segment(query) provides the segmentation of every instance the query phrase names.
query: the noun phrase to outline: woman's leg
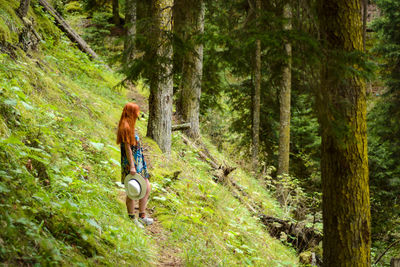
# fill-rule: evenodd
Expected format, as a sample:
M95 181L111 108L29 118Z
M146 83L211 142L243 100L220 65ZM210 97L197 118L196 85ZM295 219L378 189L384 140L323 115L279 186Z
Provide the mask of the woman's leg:
M145 179L147 184L147 191L145 195L142 199L139 200L139 213L145 213L146 207L147 207L147 203L149 195L151 188L150 184L148 179Z
M126 201L127 211L129 215L134 215L134 213L135 201L131 199L127 196L126 197Z

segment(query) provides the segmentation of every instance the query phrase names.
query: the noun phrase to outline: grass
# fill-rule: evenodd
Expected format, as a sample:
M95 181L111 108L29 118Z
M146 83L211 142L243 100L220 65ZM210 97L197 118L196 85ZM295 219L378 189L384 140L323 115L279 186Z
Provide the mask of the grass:
M213 181L211 168L198 158L196 151L182 142L180 133L173 133L172 154L168 157L162 154L155 143L147 138L143 138L146 147L151 168L153 189L149 205L168 237L164 245L147 232L136 229L126 215L124 203L119 200L120 191L113 182L120 180L119 149L115 143L115 131L121 110L126 100L127 90L113 88L123 78L108 70L99 62L91 61L63 36L39 6L35 5L30 14L37 23L36 28L44 40L37 51L28 56L21 50L16 50L17 58L12 58L6 54L0 54L0 196L0 226L0 261L6 265L66 265L87 266L96 265L139 266L156 264L161 245L179 248L177 255L186 266L218 266L241 265L264 266L293 266L298 264L294 249L284 246L281 242L270 237L257 218L253 217L231 194L227 188ZM267 214L280 214L276 204L260 183L241 169L234 172L235 178L256 200L262 202ZM221 154L204 138L209 150L219 159L234 163ZM140 135L145 136L147 122L147 116L136 124ZM12 29L0 21L3 36L12 36ZM0 9L15 20L12 9L2 9L7 3L0 0ZM143 84L141 93L147 94Z

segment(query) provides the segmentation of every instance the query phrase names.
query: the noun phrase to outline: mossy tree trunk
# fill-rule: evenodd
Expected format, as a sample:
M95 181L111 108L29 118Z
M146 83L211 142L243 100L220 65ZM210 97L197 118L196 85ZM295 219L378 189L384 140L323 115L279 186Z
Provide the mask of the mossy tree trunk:
M20 0L20 6L18 8L17 12L18 14L21 18L26 17L29 9L30 4L30 0Z
M343 53L363 50L362 33L362 24L360 8L361 0L321 0L319 8L321 35L326 44L327 52L327 59L321 75L321 87L317 94L317 103L322 139L322 153L321 166L323 185L323 223L324 227L323 254L323 261L325 266L367 266L371 265L370 256L370 208L368 174L367 139L366 132L366 93L364 81L350 73L344 73L342 69L353 68L355 64L347 61ZM341 69L338 68L337 64L342 64Z
M175 2L177 5L174 12L178 17L177 33L186 47L183 54L182 61L182 78L180 86L181 96L180 102L178 106L178 112L182 117L183 121L191 123L191 127L185 131L187 135L193 138L197 138L200 134L199 119L201 88L203 65L203 45L200 36L204 31L204 22L205 8L203 0L180 0ZM174 52L179 53L179 51Z
M124 44L123 60L124 64L128 64L133 60L135 53L135 47L134 42L136 35L136 1L138 0L126 0L125 5L125 28L126 34Z
M254 91L252 105L253 105L252 110L252 160L253 168L257 171L258 165L259 144L260 138L259 140L260 124L260 114L261 80L261 42L258 38L256 41L255 57L254 74ZM259 26L259 22L261 9L261 0L256 0L256 25Z
M292 48L290 43L286 40L284 45L285 49L285 53L287 58L283 68L282 79L282 84L280 93L279 97L280 103L280 119L279 142L278 170L277 174L280 175L289 173L289 166L290 144L290 130L291 108L291 64ZM291 29L291 9L289 4L284 5L284 18L288 21L286 21L283 29L287 31Z
M172 0L151 0L142 2L151 2L150 18L152 22L151 29L147 29L150 34L150 38L148 44L150 46L148 56L151 59L147 62L152 62L149 68L150 95L149 98L149 116L147 132L147 136L155 140L164 153L170 153L171 145L172 102L173 87L172 72L172 45L169 36L172 24Z

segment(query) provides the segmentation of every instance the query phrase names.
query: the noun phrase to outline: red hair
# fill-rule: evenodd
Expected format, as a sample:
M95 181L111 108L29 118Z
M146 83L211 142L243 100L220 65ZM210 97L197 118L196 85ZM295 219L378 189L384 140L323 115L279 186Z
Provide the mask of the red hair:
M135 124L138 117L139 113L140 110L138 105L134 103L127 103L124 107L121 116L118 127L117 138L117 144L123 143L133 145L138 145L136 144L135 131Z

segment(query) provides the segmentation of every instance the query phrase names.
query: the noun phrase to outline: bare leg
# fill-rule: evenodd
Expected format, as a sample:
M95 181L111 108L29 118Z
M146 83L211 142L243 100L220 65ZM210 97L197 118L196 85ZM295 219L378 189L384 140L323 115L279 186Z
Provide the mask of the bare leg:
M133 215L134 213L135 201L131 199L127 196L126 197L126 202L127 210L129 215Z
M144 179L146 180L147 187L147 191L145 195L142 199L139 200L139 213L144 213L146 209L147 205L147 203L149 195L151 188L150 184L148 179Z

